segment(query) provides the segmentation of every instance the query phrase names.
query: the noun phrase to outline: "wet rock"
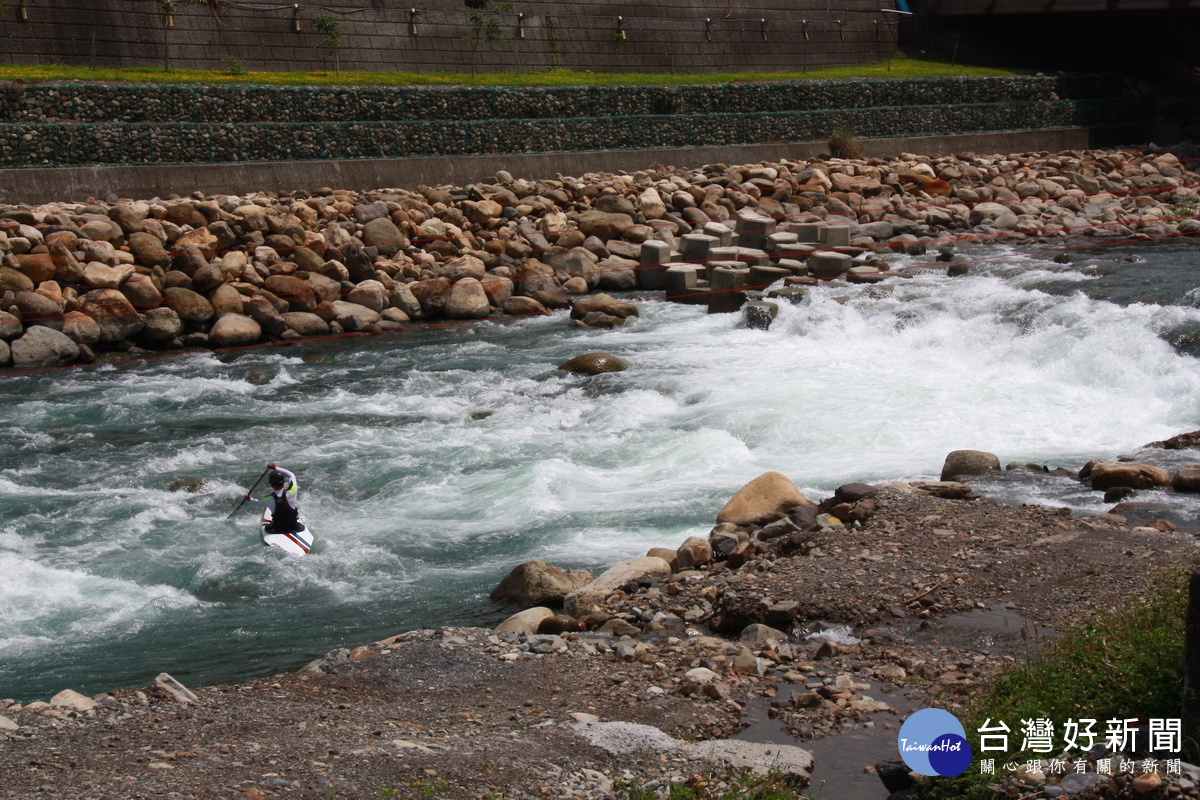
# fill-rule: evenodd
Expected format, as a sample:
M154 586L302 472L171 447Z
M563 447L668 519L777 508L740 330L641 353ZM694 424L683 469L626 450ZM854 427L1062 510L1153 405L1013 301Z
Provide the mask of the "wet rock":
M705 564L712 560L713 550L709 541L700 537L690 537L677 549L676 569L681 570L690 569L696 566Z
M766 472L740 488L718 514L716 522L760 526L782 518L792 507L810 505L810 501L804 496L790 479L778 472Z
M218 319L209 332L209 342L212 347L234 347L252 344L262 336L261 326L252 318L241 314L229 313L223 315Z
M624 371L628 367L622 360L610 354L599 352L581 355L571 359L559 365L558 369L567 372L579 374L592 375Z
M1172 477L1171 482L1171 487L1177 491L1190 492L1196 492L1200 491L1200 464L1192 464L1180 467Z
M19 369L27 369L51 367L69 364L80 356L79 346L62 332L48 327L37 325L27 329L24 334L9 345L12 366Z
M594 576L585 570L568 570L537 560L518 565L490 593L491 599L500 602L510 602L525 606L561 606L565 597L572 592L585 586L593 580Z
M1149 464L1126 462L1101 462L1092 466L1090 477L1091 487L1096 490L1103 490L1120 486L1138 489L1147 489L1159 486L1171 485L1171 476L1167 471Z
M665 576L671 573L670 565L661 558L644 557L627 560L611 567L587 585L567 595L564 599L564 612L575 617L583 617L610 594L631 582L644 577L659 575Z
M956 450L948 454L945 459L942 470L940 480L945 481L953 480L960 476L976 476L992 471L1000 471L1000 462L998 457L994 454L982 451L972 450Z
M507 618L495 629L500 633L514 633L527 636L536 634L541 624L546 620L553 618L555 614L552 609L545 607L532 607L524 610Z
M451 288L444 307L444 314L451 319L483 319L489 315L491 306L486 292L480 282L471 276L456 281Z

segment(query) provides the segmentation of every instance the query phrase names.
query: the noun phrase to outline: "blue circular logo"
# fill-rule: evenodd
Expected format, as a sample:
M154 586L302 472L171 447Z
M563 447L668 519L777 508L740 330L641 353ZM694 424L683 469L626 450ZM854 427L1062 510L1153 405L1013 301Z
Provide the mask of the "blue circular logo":
M904 763L912 770L922 775L952 777L962 774L970 765L973 753L965 737L965 730L955 715L940 709L923 709L910 716L902 726L898 735L898 748Z

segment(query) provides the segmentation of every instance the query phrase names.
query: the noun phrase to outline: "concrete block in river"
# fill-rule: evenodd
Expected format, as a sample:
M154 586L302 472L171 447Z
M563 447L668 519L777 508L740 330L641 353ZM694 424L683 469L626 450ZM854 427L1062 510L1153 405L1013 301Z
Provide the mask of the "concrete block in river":
M665 273L665 299L686 304L707 304L707 282L702 286L698 274L701 268L694 264L675 263L667 265Z
M782 249L770 254L771 259L776 262L784 259L803 260L820 248L810 244L793 243Z
M765 250L771 254L790 251L793 247L799 243L798 235L793 232L776 232L767 237L765 246Z
M691 262L702 263L707 261L710 257L711 249L718 245L719 239L702 233L690 233L679 237L681 260Z
M717 265L712 269L708 305L709 313L729 313L739 311L747 300L745 293L741 290L746 284L750 270L734 262Z
M781 268L786 269L796 276L806 276L810 273L807 265L804 261L787 258L776 261L774 266Z
M768 255L764 250L739 246L711 248L709 255L709 261L740 261L746 266L768 266L770 260Z
M768 294L768 298L775 299L784 300L798 306L808 294L808 288L801 286L786 286L783 288L771 290Z
M711 282L716 281L716 271L723 268L740 272L742 276L741 283L738 284L739 288L745 283L745 277L748 273L749 268L744 263L737 261L714 261L710 260L705 266L705 277Z
M751 270L735 264L731 265L727 263L716 265L713 270L710 281L710 287L713 292L735 289L741 289L747 285L747 280Z
M768 301L753 301L745 304L743 308L744 321L747 327L764 330L768 329L778 314L779 307L776 303Z
M777 281L783 280L792 276L791 271L783 268L768 266L754 266L749 268L747 279L747 285L752 288L764 288Z
M729 226L721 222L713 221L703 224L700 232L706 235L713 236L719 240L719 246L726 247L733 245L734 231Z
M672 254L670 245L664 242L655 240L650 240L642 243L639 255L639 267L637 271L638 283L639 288L651 290L660 290L665 288L665 279L666 265L671 262Z
M815 244L823 242L821 232L825 226L821 223L789 223L788 230L797 234L798 242L803 243L813 243Z
M845 254L827 251L818 251L809 256L807 263L811 276L820 279L827 279L840 276L853 266L852 258Z
M834 248L843 247L849 247L851 244L851 229L849 225L825 225L821 231L821 242L828 247Z
M735 225L735 230L738 236L738 241L741 246L762 249L765 245L767 237L776 231L776 221L761 214L743 209L740 213Z

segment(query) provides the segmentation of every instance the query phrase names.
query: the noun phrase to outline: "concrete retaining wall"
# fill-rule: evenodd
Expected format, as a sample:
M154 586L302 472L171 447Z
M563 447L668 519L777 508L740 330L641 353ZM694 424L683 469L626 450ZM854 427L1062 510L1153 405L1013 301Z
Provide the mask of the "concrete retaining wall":
M266 70L274 71L343 69L416 72L539 71L557 68L620 72L792 71L831 65L871 63L895 52L897 15L882 13L874 0L843 0L834 6L814 0L682 0L661 4L595 0L586 3L514 0L508 9L473 18L462 0L325 0L298 4L244 0L194 5L179 3L171 16L154 0L7 0L0 23L0 60L7 63ZM332 18L341 34L336 51L321 45L325 36L315 23L320 15Z
M593 171L623 172L651 168L656 164L690 166L721 162L733 164L809 157L828 150L825 142L795 142L734 147L479 156L448 158L367 159L348 161L308 161L284 163L154 166L118 166L0 170L0 203L33 205L54 201L79 201L118 197L145 198L192 194L238 194L256 191L314 190L321 187L360 189L467 183L491 179L499 169L520 177L537 178L558 174L577 175ZM884 157L909 152L930 154L967 152L992 153L1075 150L1137 139L1146 134L1141 128L1114 128L1103 131L1079 128L862 140L866 155Z

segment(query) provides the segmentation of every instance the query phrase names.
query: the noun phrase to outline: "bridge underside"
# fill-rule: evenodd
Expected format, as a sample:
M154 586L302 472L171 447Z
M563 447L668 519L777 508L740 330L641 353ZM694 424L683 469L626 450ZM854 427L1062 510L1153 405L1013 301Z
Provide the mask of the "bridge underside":
M911 6L918 16L912 19L910 45L926 48L966 61L1070 71L1099 70L1188 85L1200 83L1200 0L978 0L912 0Z

